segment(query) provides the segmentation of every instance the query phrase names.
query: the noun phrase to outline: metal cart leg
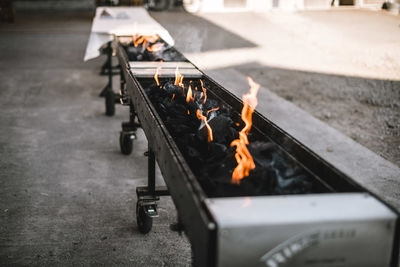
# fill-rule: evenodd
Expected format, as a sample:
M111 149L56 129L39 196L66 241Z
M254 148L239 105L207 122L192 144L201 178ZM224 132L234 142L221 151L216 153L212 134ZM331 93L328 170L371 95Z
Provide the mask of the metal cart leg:
M106 61L108 72L108 82L104 89L101 91L100 95L101 97L105 96L105 101L106 115L109 116L113 116L115 113L115 103L120 101L119 100L119 96L114 93L112 87L112 78L113 74L112 69L112 51L111 42L109 42L106 49L107 55L107 61Z
M136 190L137 197L136 212L136 218L139 231L143 233L149 233L152 227L152 217L158 217L157 206L157 202L160 198L160 196L164 196L169 195L168 189L164 186L156 187L155 182L155 156L153 152L149 146L148 165L148 187L137 187Z
M135 120L136 114L134 109L134 105L131 103L129 107L130 107L130 118L128 122L122 122L122 130L120 133L120 149L122 154L126 155L130 155L133 150L133 142L136 138L136 132L138 127L139 129L140 125L140 124L136 123Z
M99 96L102 97L104 97L107 91L112 87L112 72L110 71L112 68L112 53L111 42L108 42L107 46L105 50L106 51L107 59L105 63L103 64L102 69L108 70L108 82L107 84L101 92Z

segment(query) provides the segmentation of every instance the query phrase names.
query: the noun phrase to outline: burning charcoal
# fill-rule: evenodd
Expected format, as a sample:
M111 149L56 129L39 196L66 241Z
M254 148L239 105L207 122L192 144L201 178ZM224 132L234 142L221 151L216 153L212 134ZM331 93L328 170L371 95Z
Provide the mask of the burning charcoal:
M229 117L224 114L221 114L209 120L208 119L208 123L212 129L214 141L215 142L223 144L228 143L226 142L232 139L233 139L232 133L232 129L230 127L233 123L233 122L230 117ZM200 140L206 140L208 136L208 133L207 128L204 123L202 123L199 129L197 134Z
M218 107L219 105L217 101L213 99L207 98L207 100L204 106L204 110L211 110Z
M181 95L182 93L182 88L176 85L175 86L173 82L168 82L164 84L163 89L168 95L168 96L172 97L174 93L176 95Z
M285 179L281 177L278 177L277 181L278 181L275 191L276 194L300 194L311 193L312 185L308 178L304 175L300 175L291 178Z
M143 56L142 53L142 49L141 47L129 46L125 48L129 59L129 61L138 61L142 60Z
M276 145L270 142L267 143L263 142L255 142L248 145L249 152L251 153L251 154L256 165L263 166L261 167L267 168L271 167L273 164L273 153L276 153L277 149Z
M205 104L202 90L195 90L196 86L201 89L199 79L192 82L184 81L185 90L187 91L190 83L192 91L192 97L188 97L183 91L182 87L174 85L174 81L164 81L162 89L153 81L145 87L145 91L168 129L202 187L209 197L245 196L268 195L297 194L315 192L315 185L302 169L275 144L271 142L264 142L259 140L257 135L249 133L248 138L251 142L247 147L257 167L250 171L249 175L241 180L239 184L232 184L232 174L237 165L235 157L235 147L230 146L231 142L238 138L238 134L244 125L234 125L231 107L223 105L216 100L208 97ZM209 141L209 132L205 124L204 119L212 130L213 141ZM148 52L143 55L152 56Z
M186 61L186 59L178 52L173 48L171 47L166 49L162 52L162 56L161 56L164 61Z
M228 150L226 146L222 144L218 144L218 143L213 142L209 144L209 156L206 161L209 162L219 162L224 159L226 158Z

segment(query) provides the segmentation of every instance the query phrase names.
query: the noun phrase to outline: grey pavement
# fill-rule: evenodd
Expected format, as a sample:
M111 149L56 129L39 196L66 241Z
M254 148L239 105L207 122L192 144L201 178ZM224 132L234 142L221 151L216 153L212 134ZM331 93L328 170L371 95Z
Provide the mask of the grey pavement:
M145 185L147 172L147 158L142 155L147 149L147 143L143 132L139 131L133 154L129 156L122 155L119 150L119 139L120 123L128 118L128 108L117 105L116 116L111 118L104 115L104 100L97 96L106 83L106 77L98 74L105 57L86 63L82 62L93 13L47 14L20 14L15 25L4 24L0 26L0 190L0 266L190 266L191 260L190 246L185 237L169 230L170 224L176 221L175 209L170 197L163 197L159 207L160 218L154 219L153 230L149 236L138 233L135 220L136 186ZM158 181L163 180L158 172Z

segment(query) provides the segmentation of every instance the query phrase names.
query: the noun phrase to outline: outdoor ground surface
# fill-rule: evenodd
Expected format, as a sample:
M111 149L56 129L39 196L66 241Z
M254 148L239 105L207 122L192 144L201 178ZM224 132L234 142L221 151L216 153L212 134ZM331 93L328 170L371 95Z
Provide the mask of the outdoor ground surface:
M93 13L48 13L35 15L19 13L15 25L0 24L0 266L113 265L146 266L190 266L191 258L190 246L185 238L169 230L169 225L175 222L175 209L169 197L163 198L159 207L160 217L155 219L152 233L144 236L137 231L135 220L136 186L145 184L147 158L142 155L148 148L143 132L139 131L133 154L127 157L120 154L118 141L120 123L128 118L128 109L118 105L115 117L104 117L104 100L97 96L106 83L106 77L97 75L105 57L86 63L82 62ZM234 69L251 76L265 87L287 99L396 164L400 164L399 144L400 18L378 12L350 10L334 12L317 12L258 15L242 13L230 14L206 14L199 17L176 10L171 12L151 14L175 36L177 47L202 67L209 70Z
M166 13L151 13L155 18L170 31L176 41L176 46L195 63L204 69L234 69L245 75L250 75L260 84L291 102L395 164L400 166L400 17L391 15L383 11L341 9L340 10L288 13L272 13L265 14L243 13L229 13L203 14L199 17L178 11Z
M184 237L169 230L169 225L176 222L174 205L169 197L162 198L159 208L160 217L154 220L153 230L150 235L144 236L138 232L135 220L136 186L145 185L147 172L147 158L142 155L147 149L147 143L143 132L139 131L133 154L129 156L121 155L119 148L119 134L121 122L128 119L128 108L118 105L115 117L105 117L104 112L104 99L97 96L106 83L106 77L98 74L104 58L87 63L82 61L90 29L92 14L61 14L19 15L16 25L1 25L0 32L0 125L0 266L190 266L191 258L190 246Z

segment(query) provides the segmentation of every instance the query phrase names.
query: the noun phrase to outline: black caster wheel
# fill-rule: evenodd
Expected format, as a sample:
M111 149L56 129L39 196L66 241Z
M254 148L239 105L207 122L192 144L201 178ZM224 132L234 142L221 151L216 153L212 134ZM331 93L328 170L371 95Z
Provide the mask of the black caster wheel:
M134 133L132 133L120 132L120 140L119 138L120 143L120 147L121 153L125 155L129 155L132 153L133 149L133 139L135 139L135 137Z
M147 214L145 210L145 206L143 205L142 201L138 201L136 205L136 219L138 228L141 233L145 234L151 231L152 227L152 221L153 223L152 217L151 217Z
M106 115L109 116L113 116L115 113L115 96L113 91L109 90L107 90L105 94L105 101Z

